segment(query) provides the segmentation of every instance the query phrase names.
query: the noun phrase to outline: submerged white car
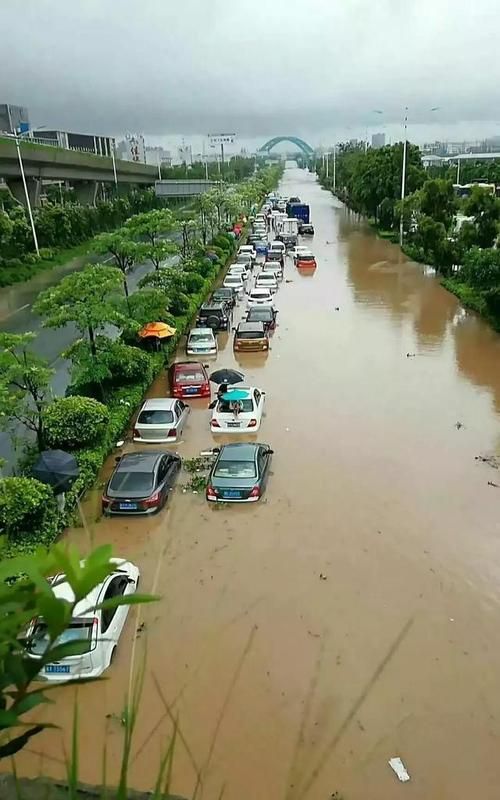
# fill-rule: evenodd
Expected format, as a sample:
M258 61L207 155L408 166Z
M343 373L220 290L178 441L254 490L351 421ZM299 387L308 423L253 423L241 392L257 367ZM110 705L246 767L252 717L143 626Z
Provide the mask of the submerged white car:
M239 384L228 388L227 392L229 396L233 390L239 398L243 392L247 394L246 398L232 401L231 399L218 400L212 412L210 426L212 433L227 433L254 432L259 430L261 422L265 398L265 392L255 387L247 387Z
M56 662L45 664L38 675L40 679L51 681L61 681L86 678L94 678L102 674L111 664L129 611L129 606L124 605L108 610L101 610L97 608L103 601L136 593L140 573L137 566L123 559L114 558L115 570L109 575L81 601L75 606L72 617L67 628L54 644L61 644L76 640L84 640L86 650L81 654L66 657ZM27 634L27 653L34 659L41 659L49 643L49 633L44 619L40 617L32 621ZM69 602L74 602L74 596L71 588L63 574L58 574L50 581L54 595Z
M173 398L150 398L143 403L133 429L133 441L152 443L168 443L177 442L180 438L191 408L181 400Z
M187 355L196 355L200 354L207 355L217 355L218 349L217 340L212 329L207 327L191 328L186 345L186 351Z
M309 252L309 248L303 245L297 245L290 250L290 254L292 257L294 261L302 254L308 254Z
M272 274L276 276L277 281L283 280L283 272L280 261L267 261L263 264L261 273Z
M277 278L274 272L260 272L255 281L255 289L268 289L272 292L276 292L278 288L278 283Z
M265 306L273 304L273 294L269 288L253 288L248 294L247 304L247 308L251 308L256 306L263 305Z
M233 289L236 295L241 298L245 290L245 282L242 276L243 275L231 273L226 275L223 282L223 287Z

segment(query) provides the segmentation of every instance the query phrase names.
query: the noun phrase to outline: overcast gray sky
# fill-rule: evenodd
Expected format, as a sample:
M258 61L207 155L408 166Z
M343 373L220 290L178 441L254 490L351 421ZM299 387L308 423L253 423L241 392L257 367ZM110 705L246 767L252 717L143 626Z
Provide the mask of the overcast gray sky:
M490 133L500 117L500 61L497 56L500 27L500 0L259 0L2 0L0 7L0 100L29 106L32 122L49 127L118 135L128 130L158 136L230 131L249 141L284 133L301 135L316 144L335 133L385 127L391 131L399 123L404 105L410 106L410 118L422 130L436 122L437 130L483 124ZM384 110L383 116L373 114L374 109Z

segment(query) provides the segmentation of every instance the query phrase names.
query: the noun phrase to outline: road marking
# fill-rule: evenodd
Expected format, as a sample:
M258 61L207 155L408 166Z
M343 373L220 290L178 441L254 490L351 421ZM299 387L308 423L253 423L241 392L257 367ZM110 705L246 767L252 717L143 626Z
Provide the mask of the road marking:
M22 311L30 307L31 303L28 303L24 305L13 311L9 314L7 316L3 317L0 316L0 324L13 316L21 311Z

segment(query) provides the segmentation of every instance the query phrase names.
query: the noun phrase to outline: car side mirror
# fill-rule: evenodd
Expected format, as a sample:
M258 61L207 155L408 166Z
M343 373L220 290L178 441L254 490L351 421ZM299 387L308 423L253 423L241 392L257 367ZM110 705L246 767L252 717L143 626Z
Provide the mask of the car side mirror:
M120 462L121 458L121 456L115 456L115 463L118 464Z
M210 365L209 364L205 364L203 365L205 369L209 369L210 367Z
M270 449L267 449L266 452L267 455L271 455L274 454L274 450Z
M233 332L236 332L237 328L236 330L236 327L233 326L232 329Z
M220 452L220 448L218 447L216 447L212 449L212 453L215 454L219 454Z

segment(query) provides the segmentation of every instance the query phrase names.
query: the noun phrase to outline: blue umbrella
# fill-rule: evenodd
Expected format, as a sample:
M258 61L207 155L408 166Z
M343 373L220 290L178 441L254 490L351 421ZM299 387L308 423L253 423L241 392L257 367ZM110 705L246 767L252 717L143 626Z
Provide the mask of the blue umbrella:
M229 390L222 395L222 399L227 401L248 399L250 395L248 391L243 390L239 389L235 389L233 390Z

